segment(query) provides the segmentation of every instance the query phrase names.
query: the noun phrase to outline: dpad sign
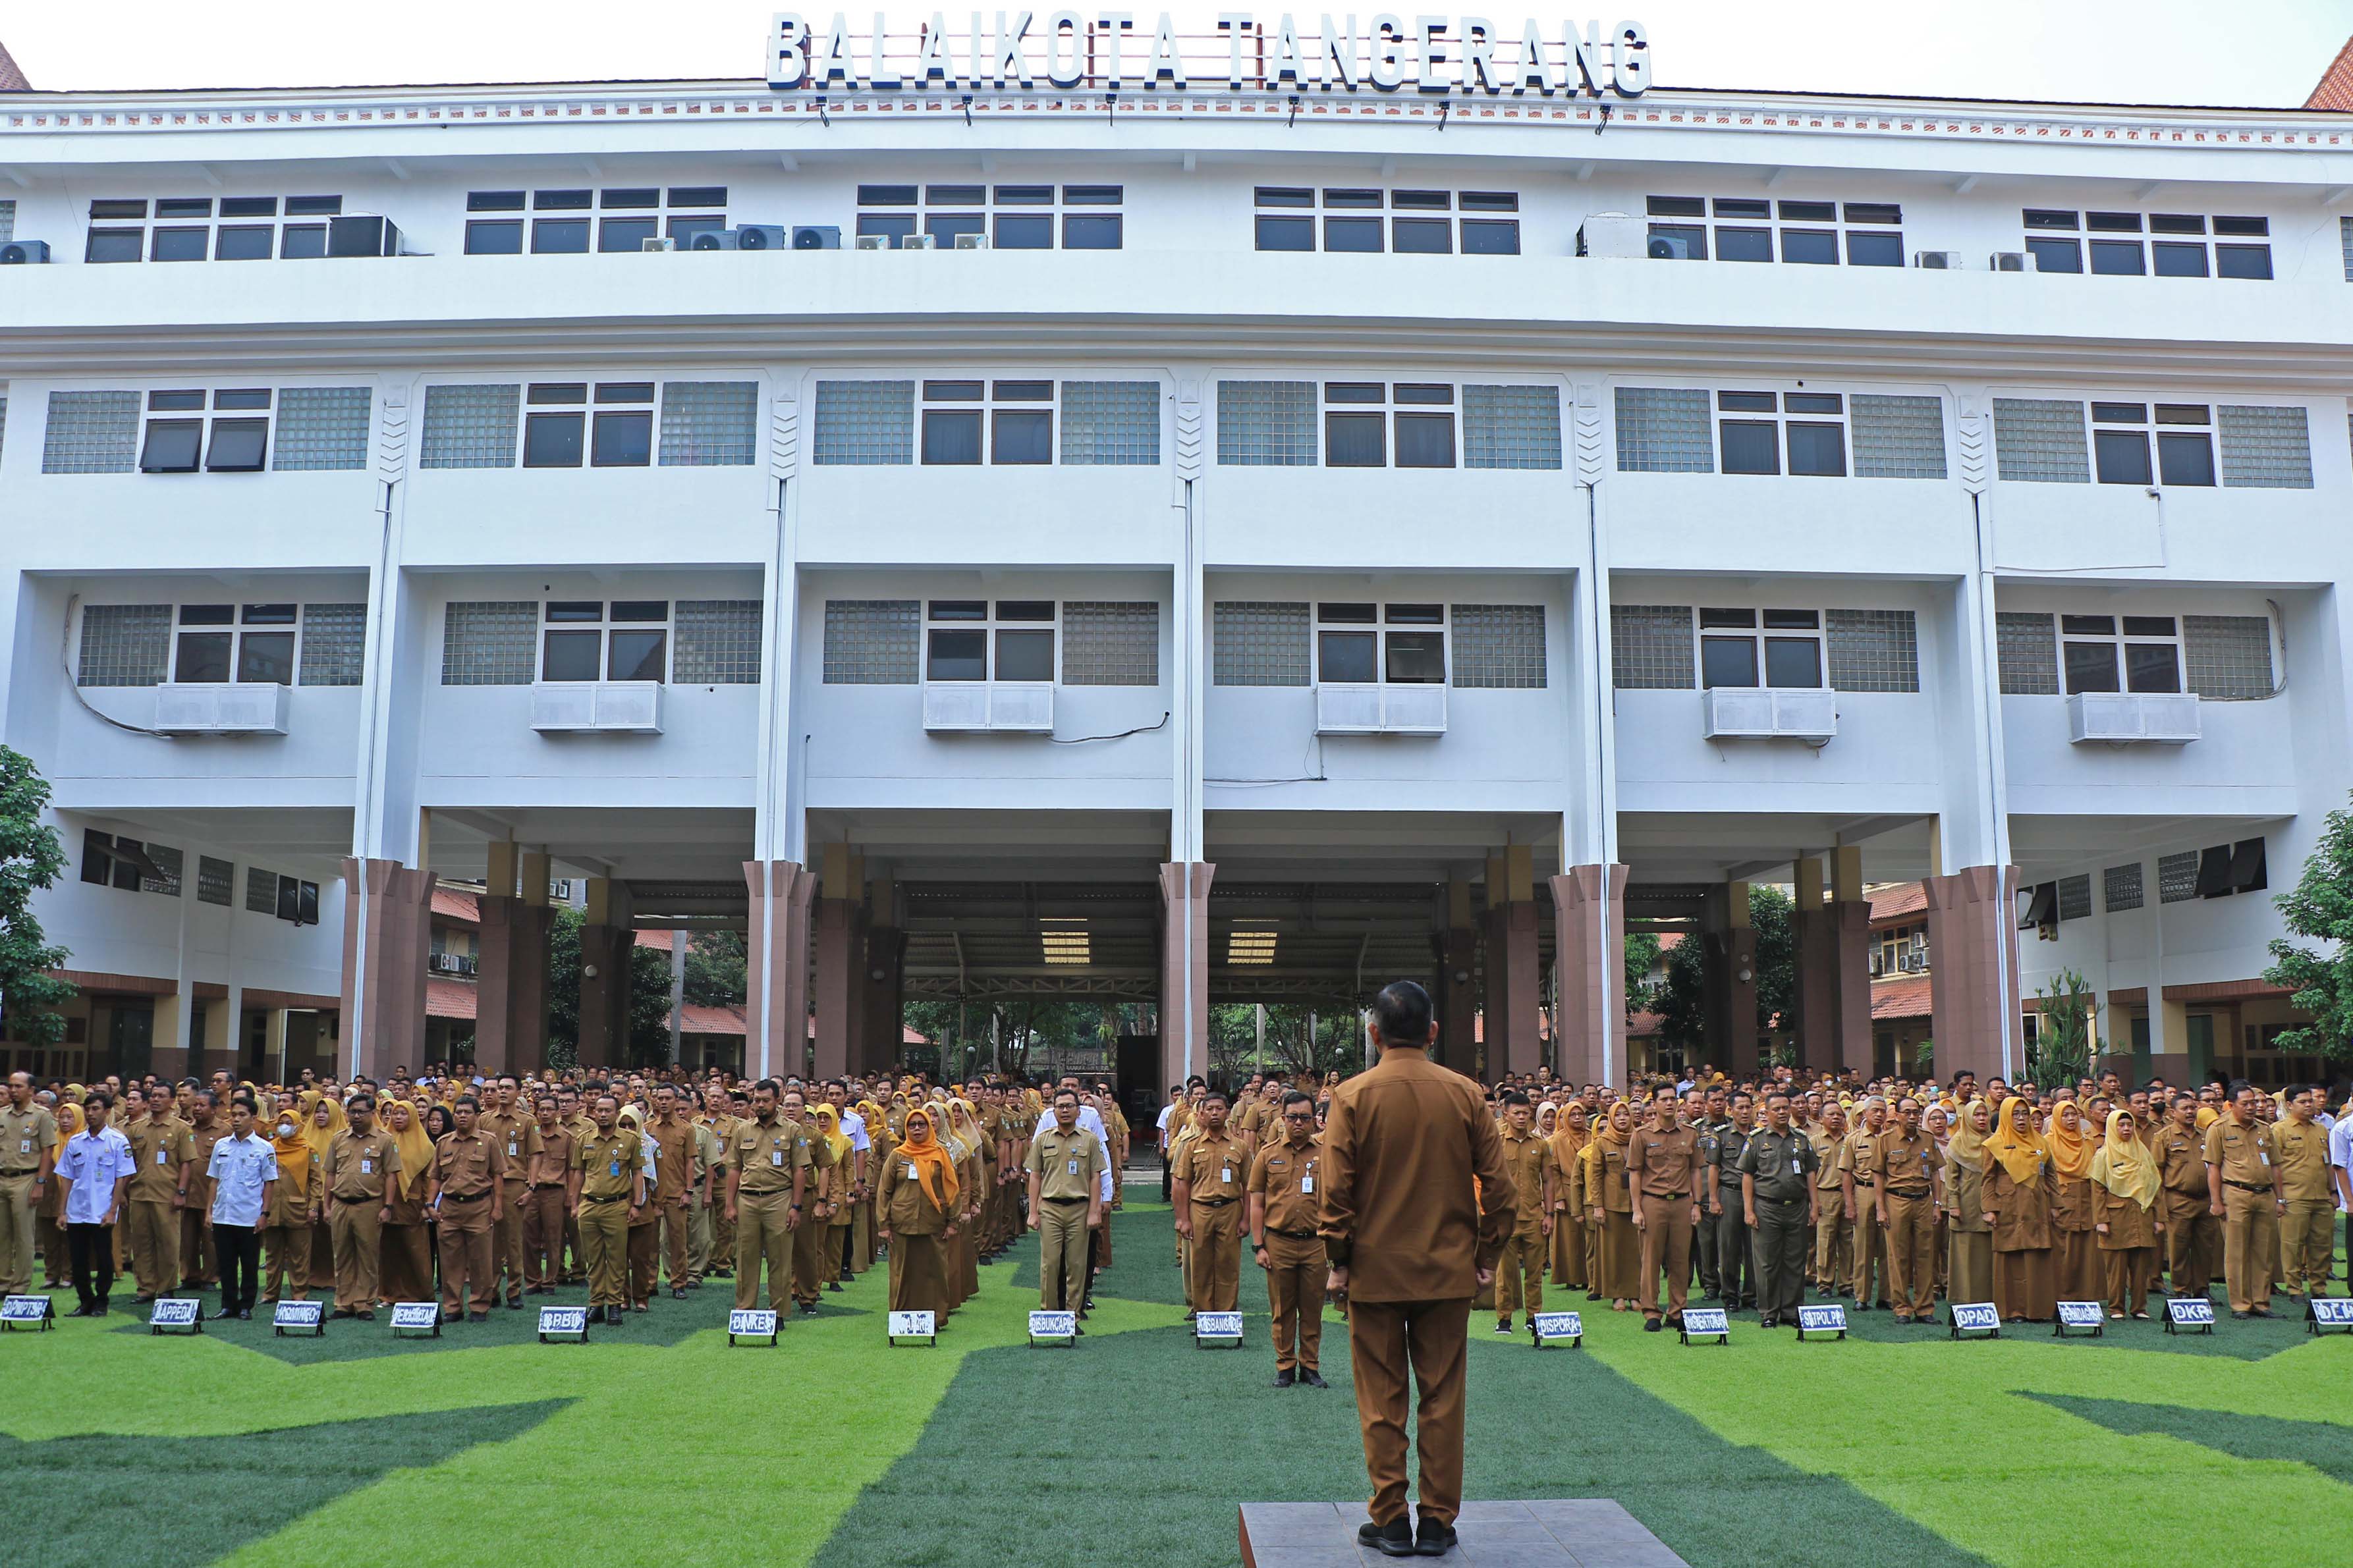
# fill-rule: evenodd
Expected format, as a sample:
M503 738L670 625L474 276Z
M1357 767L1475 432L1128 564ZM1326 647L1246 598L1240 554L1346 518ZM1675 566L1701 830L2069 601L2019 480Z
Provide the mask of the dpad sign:
M1950 1309L1950 1335L1957 1340L1965 1333L1982 1332L1996 1338L2000 1338L2000 1321L1999 1311L1992 1302L1978 1303L1954 1303Z
M1694 1336L1716 1336L1721 1343L1729 1345L1728 1311L1721 1308L1686 1308L1682 1316L1681 1342L1689 1344Z
M314 1337L324 1337L324 1302L316 1300L298 1301L282 1300L275 1304L273 1314L273 1336L282 1336L290 1332L307 1332Z
M440 1312L438 1303L434 1301L405 1301L393 1304L389 1328L396 1337L406 1331L423 1331L438 1338L440 1331Z
M1566 1342L1573 1348L1581 1348L1582 1329L1580 1313L1574 1311L1538 1312L1531 1318L1531 1331L1536 1348L1541 1349L1555 1342Z
M900 1339L921 1338L936 1344L936 1317L934 1311L894 1311L888 1313L887 1338L894 1346Z
M55 1314L51 1298L46 1295L9 1295L0 1304L0 1329L14 1330L35 1324L40 1331L47 1331L52 1325Z
M1238 1311L1223 1312L1204 1311L1198 1314L1194 1327L1197 1349L1210 1341L1230 1341L1235 1349L1240 1347L1243 1331L1243 1315Z
M1810 1333L1833 1333L1842 1341L1848 1328L1844 1306L1830 1305L1799 1306L1796 1337L1802 1342Z
M151 1333L160 1334L167 1331L202 1333L201 1302L194 1299L179 1299L159 1298L153 1301L151 1315Z
M2062 1301L2056 1303L2056 1316L2053 1331L2054 1336L2063 1337L2070 1330L2087 1331L2094 1336L2104 1337L2105 1319L2102 1304L2095 1301Z
M2211 1334L2216 1321L2212 1300L2202 1297L2169 1298L2167 1302L2168 1319L2166 1327L2168 1333L2193 1329L2200 1332Z
M551 1306L540 1308L537 1332L540 1343L549 1342L551 1335L574 1336L582 1343L587 1340L587 1309L580 1306Z
M769 1348L774 1348L776 1342L778 1325L778 1313L773 1310L731 1310L727 1328L729 1343L734 1346L740 1340L765 1339Z
M2353 1331L2353 1298L2312 1298L2308 1302L2306 1328L2309 1332L2316 1333L2333 1331Z

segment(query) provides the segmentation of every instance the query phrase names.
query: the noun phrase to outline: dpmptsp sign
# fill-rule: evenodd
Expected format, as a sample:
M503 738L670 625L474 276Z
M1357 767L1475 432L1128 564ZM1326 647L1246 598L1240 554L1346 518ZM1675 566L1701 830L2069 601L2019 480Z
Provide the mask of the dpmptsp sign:
M438 1303L432 1301L405 1301L394 1303L389 1324L391 1332L396 1337L405 1332L428 1332L436 1337L439 1337L441 1319Z
M2001 1326L1999 1311L1992 1302L1979 1303L1953 1303L1949 1310L1950 1335L1957 1340L1966 1333L1983 1333L1999 1339Z
M775 1347L777 1337L779 1316L776 1310L731 1310L729 1314L727 1331L730 1346L746 1340L765 1339L771 1349Z
M159 1298L153 1301L151 1312L151 1333L160 1334L168 1331L202 1332L201 1301L194 1299Z
M2353 1298L2316 1298L2309 1299L2307 1305L2306 1326L2308 1332L2343 1331L2353 1332Z
M552 1336L572 1337L585 1343L587 1338L587 1308L580 1306L549 1306L540 1308L536 1335L542 1343L549 1342Z
M1810 1334L1833 1333L1841 1341L1845 1336L1848 1327L1844 1306L1834 1304L1821 1305L1801 1305L1798 1310L1797 1339L1802 1342Z
M1028 1336L1030 1345L1059 1342L1074 1346L1077 1334L1077 1320L1074 1312L1038 1310L1029 1312L1028 1321Z
M936 1314L931 1310L889 1312L887 1320L887 1339L893 1344L903 1339L923 1339L936 1344Z
M273 1336L282 1336L290 1332L310 1334L314 1337L324 1337L324 1302L316 1300L297 1301L282 1300L275 1304L272 1320Z
M1240 1311L1204 1311L1197 1314L1194 1328L1197 1349L1210 1342L1229 1342L1238 1349L1243 1334L1243 1317Z
M1554 1342L1566 1342L1572 1348L1581 1348L1582 1329L1580 1313L1574 1311L1538 1312L1531 1317L1531 1333L1536 1348L1541 1349Z
M2084 1331L2095 1336L2104 1337L2105 1319L2102 1304L2095 1301L2063 1301L2056 1302L2056 1315L2053 1331L2054 1336L2063 1337L2069 1330Z
M47 1295L9 1295L0 1304L0 1330L16 1330L34 1325L40 1331L47 1331L53 1324L55 1312L51 1299Z
M2213 1301L2204 1297L2169 1298L2167 1302L2167 1330L2168 1333L2189 1330L2211 1334L2215 1322Z
M1687 1308L1682 1315L1681 1342L1687 1344L1695 1337L1715 1336L1721 1343L1729 1344L1728 1311L1722 1308Z

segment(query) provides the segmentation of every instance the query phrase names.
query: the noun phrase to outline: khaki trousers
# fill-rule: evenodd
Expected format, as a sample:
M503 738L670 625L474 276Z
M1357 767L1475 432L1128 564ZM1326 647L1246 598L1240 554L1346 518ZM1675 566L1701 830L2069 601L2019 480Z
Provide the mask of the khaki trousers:
M1935 1212L1930 1196L1907 1197L1890 1193L1886 1194L1889 1222L1883 1235L1895 1310L1915 1317L1933 1314L1935 1300Z
M1272 1316L1271 1336L1279 1370L1318 1370L1324 1287L1329 1269L1325 1249L1320 1238L1292 1237L1268 1232L1266 1283Z
M667 1276L671 1289L682 1288L691 1275L689 1264L691 1249L690 1229L692 1219L682 1193L677 1204L663 1205L659 1212L662 1250L667 1267Z
M798 1225L792 1233L789 1295L797 1302L814 1304L818 1298L828 1274L825 1252L830 1228L824 1220L815 1218L811 1210L805 1208Z
M649 1303L654 1294L658 1275L658 1252L659 1232L658 1216L649 1215L629 1226L627 1245L628 1273L628 1294L632 1305Z
M198 1288L216 1283L218 1268L212 1231L204 1225L205 1210L201 1206L179 1210L180 1270L184 1283Z
M1232 1311L1238 1306L1240 1203L1229 1200L1215 1205L1196 1202L1191 1205L1190 1217L1193 1231L1187 1300L1194 1311Z
M584 1260L588 1282L590 1306L620 1309L627 1305L628 1202L624 1197L608 1201L583 1200L578 1215Z
M2278 1219L2281 1268L2288 1288L2313 1295L2324 1295L2332 1274L2335 1206L2329 1199L2291 1199L2287 1200L2285 1214Z
M1876 1220L1876 1189L1858 1187L1856 1196L1857 1213L1853 1220L1852 1247L1853 1298L1858 1303L1889 1305L1891 1281L1885 1256L1885 1235Z
M1351 1362L1371 1493L1367 1512L1379 1526L1405 1517L1407 1510L1406 1431L1409 1388L1419 1390L1412 1404L1419 1446L1419 1501L1421 1517L1451 1525L1460 1512L1464 1447L1467 1325L1471 1304L1467 1299L1421 1302L1350 1300L1348 1320Z
M311 1258L311 1226L307 1217L297 1225L266 1226L261 1233L265 1252L262 1295L264 1301L308 1300Z
M1826 1294L1838 1294L1840 1288L1852 1274L1852 1224L1846 1212L1842 1194L1817 1190L1812 1278L1817 1289Z
M1041 1200L1037 1219L1040 1247L1040 1310L1078 1311L1084 1303L1087 1285L1088 1252L1087 1202L1065 1203Z
M523 1221L523 1276L528 1289L556 1283L562 1272L567 1198L566 1189L561 1185L546 1185L531 1190L525 1197Z
M525 1283L524 1227L530 1195L527 1182L508 1178L503 1185L501 1215L492 1229L493 1261L490 1282L490 1296L496 1297L502 1282L505 1296L510 1304L519 1304Z
M332 1201L330 1217L336 1309L348 1310L373 1310L378 1290L381 1222L379 1218L381 1205L377 1199L364 1198L355 1202Z
M740 1194L734 1240L735 1308L745 1310L758 1306L763 1259L766 1264L770 1306L780 1309L788 1296L794 1231L786 1226L791 1201L787 1191L764 1194Z
M2166 1246L2170 1290L2176 1295L2204 1296L2210 1290L2222 1222L2211 1215L2206 1198L2178 1198L2168 1192L2165 1199Z
M736 1251L736 1223L725 1218L723 1200L710 1205L711 1248L710 1256L712 1264L732 1273Z
M34 1201L31 1196L34 1173L0 1176L0 1293L23 1293L30 1281L34 1259Z
M2277 1241L2277 1214L2271 1191L2251 1192L2233 1186L2224 1186L2223 1262L2230 1308L2234 1311L2268 1310L2271 1281L2269 1259L2275 1255Z
M433 1295L433 1269L427 1226L421 1225L388 1225L381 1230L379 1254L379 1283L384 1300L396 1302L430 1300Z
M690 1284L699 1284L709 1271L713 1253L713 1206L696 1188L689 1196L687 1279Z
M1689 1198L1662 1200L1641 1199L1646 1224L1641 1232L1641 1287L1636 1301L1646 1318L1661 1317L1658 1298L1661 1271L1666 1273L1667 1313L1680 1316L1685 1307L1690 1280L1692 1244L1694 1227Z
M444 1320L455 1321L468 1305L476 1315L485 1312L496 1301L498 1293L493 1252L493 1232L487 1196L469 1201L444 1200L438 1229L438 1259L441 1272L441 1302Z
M2144 1310L2155 1268L2158 1249L2153 1247L2104 1250L2102 1256L2106 1304L2110 1310L2135 1313Z
M125 1205L128 1234L140 1294L149 1296L168 1295L180 1284L178 1212L170 1202L133 1199Z
M1507 1320L1524 1305L1531 1315L1542 1309L1543 1273L1546 1258L1546 1238L1540 1230L1515 1232L1504 1244L1496 1267L1493 1291L1494 1307L1499 1318Z

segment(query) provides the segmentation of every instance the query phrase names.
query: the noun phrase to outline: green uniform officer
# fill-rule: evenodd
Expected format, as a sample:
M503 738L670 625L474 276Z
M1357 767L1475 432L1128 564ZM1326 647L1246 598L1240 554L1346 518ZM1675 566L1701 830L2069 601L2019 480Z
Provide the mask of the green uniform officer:
M622 1323L628 1305L627 1254L629 1225L643 1210L646 1201L640 1133L617 1125L618 1103L615 1096L599 1095L591 1108L593 1132L574 1144L573 1166L568 1177L572 1205L577 1214L589 1285L589 1323Z
M1788 1096L1775 1092L1767 1097L1766 1125L1748 1134L1736 1162L1744 1217L1751 1241L1756 1278L1756 1298L1761 1323L1767 1327L1796 1324L1803 1298L1805 1266L1809 1239L1814 1233L1819 1153L1813 1141L1791 1123Z

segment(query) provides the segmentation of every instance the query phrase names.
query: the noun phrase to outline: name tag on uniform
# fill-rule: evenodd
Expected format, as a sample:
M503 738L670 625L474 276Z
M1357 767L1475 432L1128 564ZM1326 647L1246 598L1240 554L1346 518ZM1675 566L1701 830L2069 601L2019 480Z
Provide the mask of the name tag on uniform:
M1080 1163L1075 1159L1071 1159L1068 1163L1068 1174L1076 1175L1080 1173Z
M362 1174L374 1174L374 1162L370 1158L363 1157L358 1164Z
M166 1164L168 1161L168 1150L159 1148L155 1154L155 1164L159 1166Z
M32 1152L33 1146L32 1142L28 1137L20 1141L20 1153L28 1154Z
M776 1167L781 1167L785 1162L784 1151L780 1149L771 1149L770 1153L771 1165Z
M1230 1184L1233 1179L1233 1173L1231 1167L1223 1167L1221 1171L1221 1183Z
M617 1158L609 1163L609 1173L611 1177L617 1178L622 1174L621 1162Z
M516 1157L519 1153L519 1142L511 1138L507 1152L509 1157Z
M2270 1163L2267 1152L2259 1152L2259 1158L2267 1168ZM159 1163L161 1163L160 1156L159 1157Z
M1302 1176L1299 1190L1303 1195L1312 1195L1314 1191L1314 1178L1310 1174Z
M1798 1176L1802 1174L1801 1160L1797 1156L1793 1155L1790 1163L1790 1169L1792 1176Z

